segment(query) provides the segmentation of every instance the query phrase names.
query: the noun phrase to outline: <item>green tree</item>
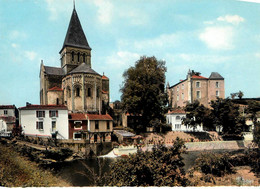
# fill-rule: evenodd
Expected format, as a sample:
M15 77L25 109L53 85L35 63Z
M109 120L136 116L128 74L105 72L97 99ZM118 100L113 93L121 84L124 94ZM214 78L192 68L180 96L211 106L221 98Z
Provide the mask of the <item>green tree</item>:
M260 123L257 122L257 112L259 112L260 110L260 103L256 101L250 101L248 104L248 106L246 110L247 115L248 114L254 125L253 135L254 137L254 142L260 146Z
M239 99L243 99L242 98L244 95L245 94L241 91L239 91L237 97L238 95Z
M183 124L191 127L195 129L198 125L203 124L203 127L207 129L208 130L214 130L215 128L213 125L213 120L214 120L213 116L209 108L204 107L204 105L200 104L200 102L196 100L192 103L187 103L187 104L184 109L186 113L186 118L183 119Z
M188 181L185 176L185 172L183 168L184 164L182 160L181 154L185 152L186 149L183 142L177 138L172 147L168 148L162 145L154 147L151 152L146 151L146 152L139 151L137 154L130 155L130 156L124 159L120 159L111 166L111 172L106 180L108 186L184 186L188 185Z
M139 127L133 128L136 132L144 132L149 125L151 120L158 119L163 122L165 119L164 114L166 111L167 98L166 94L164 90L165 84L165 74L166 70L165 63L166 62L157 60L155 57L147 57L143 56L136 63L134 67L131 67L124 72L123 76L124 78L123 87L121 88L122 96L121 95L123 109L129 113L133 115L142 115L142 120Z
M240 115L239 110L239 106L233 103L229 98L225 99L218 98L216 101L212 101L211 103L212 111L214 118L214 122L215 124L223 127L222 131L224 135L228 135L233 134L237 136L240 136L243 128L245 124L245 119Z

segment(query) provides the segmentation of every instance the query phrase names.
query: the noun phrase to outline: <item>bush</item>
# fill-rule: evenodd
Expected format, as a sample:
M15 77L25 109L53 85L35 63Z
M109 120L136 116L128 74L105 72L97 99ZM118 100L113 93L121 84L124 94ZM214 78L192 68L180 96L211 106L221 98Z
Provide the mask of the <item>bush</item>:
M110 173L107 175L109 175L106 179L107 183L106 184L110 186L188 186L188 181L185 176L185 172L183 168L184 164L182 160L181 154L185 152L184 142L178 139L177 139L171 148L168 148L162 145L156 146L153 148L151 152L146 151L146 152L139 151L137 154L134 154L119 160L112 164Z
M222 176L233 172L232 168L233 166L230 162L229 156L227 153L221 154L208 152L204 152L206 153L202 153L195 161L195 164L194 169L198 169L199 170L203 173L206 174L210 174L221 177Z
M46 158L52 159L58 161L63 161L67 158L71 156L72 156L73 152L71 149L67 148L61 148L60 150L56 151L52 151L46 150L44 153Z

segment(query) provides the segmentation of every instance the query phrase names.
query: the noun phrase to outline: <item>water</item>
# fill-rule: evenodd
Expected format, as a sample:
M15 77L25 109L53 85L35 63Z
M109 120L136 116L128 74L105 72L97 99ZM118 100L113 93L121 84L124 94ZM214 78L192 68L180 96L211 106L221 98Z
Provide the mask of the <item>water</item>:
M118 159L113 157L115 156L111 152L101 158L89 159L80 160L76 160L69 162L56 163L51 165L50 166L58 176L70 183L74 186L93 186L93 180L90 178L93 178L93 174L89 173L93 170L95 174L99 174L99 169L101 166L101 175L110 171L110 165ZM186 172L193 166L196 159L202 152L213 152L220 153L227 152L231 154L235 154L238 150L210 150L208 151L191 151L186 153L188 154L184 154L181 156L185 159L183 160L185 164L184 169Z

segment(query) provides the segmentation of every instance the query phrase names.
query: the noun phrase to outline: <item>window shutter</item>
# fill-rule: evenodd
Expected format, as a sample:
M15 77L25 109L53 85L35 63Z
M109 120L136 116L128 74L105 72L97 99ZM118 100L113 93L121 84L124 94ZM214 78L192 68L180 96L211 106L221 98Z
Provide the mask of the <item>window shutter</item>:
M51 110L49 110L49 117L51 117Z
M36 117L39 117L38 112L37 110L36 113Z
M45 111L43 111L43 117L45 117Z
M56 117L58 117L58 110L56 110Z
M39 122L36 122L36 129L39 129Z

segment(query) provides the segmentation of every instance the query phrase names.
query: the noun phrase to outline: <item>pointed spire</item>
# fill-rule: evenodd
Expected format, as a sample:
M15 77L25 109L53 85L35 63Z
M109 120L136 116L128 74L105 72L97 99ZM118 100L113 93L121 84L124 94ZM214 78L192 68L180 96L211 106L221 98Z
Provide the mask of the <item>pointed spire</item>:
M79 19L75 8L75 0L74 3L74 8L71 17L67 32L64 42L63 46L60 52L67 46L76 47L91 50L86 37L83 30Z
M73 0L73 9L75 9L75 0Z

